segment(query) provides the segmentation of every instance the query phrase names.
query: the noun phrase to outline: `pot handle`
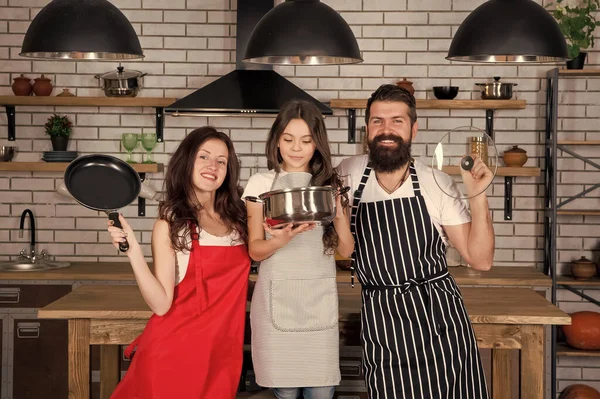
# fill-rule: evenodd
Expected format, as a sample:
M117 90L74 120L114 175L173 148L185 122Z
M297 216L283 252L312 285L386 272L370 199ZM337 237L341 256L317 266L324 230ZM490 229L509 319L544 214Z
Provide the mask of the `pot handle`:
M139 75L138 78L139 78L143 77L147 75L147 73L143 73Z
M245 199L251 202L263 204L265 202L257 197L251 196L246 196Z

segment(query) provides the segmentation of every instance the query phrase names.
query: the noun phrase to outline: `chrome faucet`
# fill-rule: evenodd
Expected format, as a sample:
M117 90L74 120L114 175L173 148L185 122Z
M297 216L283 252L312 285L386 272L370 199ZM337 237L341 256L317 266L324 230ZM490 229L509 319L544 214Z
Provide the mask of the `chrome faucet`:
M21 215L20 221L19 232L19 237L22 238L23 236L24 224L25 218L28 214L30 222L30 246L29 253L24 249L20 251L19 259L27 259L34 263L38 260L45 259L47 256L46 251L43 251L38 255L35 250L36 243L35 238L35 221L33 213L30 209L25 209Z

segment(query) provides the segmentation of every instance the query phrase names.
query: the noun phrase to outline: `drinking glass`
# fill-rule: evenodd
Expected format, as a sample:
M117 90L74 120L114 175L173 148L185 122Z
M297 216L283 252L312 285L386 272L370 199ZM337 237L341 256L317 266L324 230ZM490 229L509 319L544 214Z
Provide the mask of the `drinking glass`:
M154 163L151 158L151 151L155 148L157 144L157 140L156 133L142 133L141 136L141 142L142 146L147 152L147 159L142 163Z
M134 133L123 133L122 136L122 143L123 147L128 153L128 157L127 162L130 163L138 163L132 159L132 151L136 148L139 139L138 134Z

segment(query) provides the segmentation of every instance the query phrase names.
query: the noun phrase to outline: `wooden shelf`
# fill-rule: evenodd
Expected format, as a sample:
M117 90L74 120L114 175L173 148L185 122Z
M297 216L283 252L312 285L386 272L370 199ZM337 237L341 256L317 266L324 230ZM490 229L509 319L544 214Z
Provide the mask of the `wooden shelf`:
M79 96L71 97L43 96L0 96L0 105L9 106L23 105L38 106L44 105L53 106L103 106L126 107L165 107L173 103L178 99L174 98L115 97L77 97Z
M541 172L540 168L534 167L498 167L497 169L496 176L500 176L507 177L505 176L518 177L533 177L540 176ZM458 166L444 166L443 169L444 172L450 175L460 175L460 170Z
M0 162L0 171L27 171L50 172L64 172L69 163L67 162L42 162ZM164 165L159 163L155 164L146 164L141 163L137 164L130 164L138 173L153 173L162 172L164 169Z
M556 352L558 356L568 356L591 357L600 357L600 350L584 350L573 348L565 344L557 344Z
M600 210L557 210L557 215L571 215L575 216L579 215L586 216L600 216Z
M581 287L600 287L600 278L596 277L586 280L578 280L570 276L557 276L557 284L561 285L565 285Z
M559 69L559 76L600 76L600 69L578 69L580 70L574 69Z
M559 140L558 143L560 145L600 145L600 140Z
M429 100L417 99L417 109L526 109L526 100L437 100L431 99ZM362 109L366 108L367 100L359 99L332 99L329 104L332 108L347 109Z

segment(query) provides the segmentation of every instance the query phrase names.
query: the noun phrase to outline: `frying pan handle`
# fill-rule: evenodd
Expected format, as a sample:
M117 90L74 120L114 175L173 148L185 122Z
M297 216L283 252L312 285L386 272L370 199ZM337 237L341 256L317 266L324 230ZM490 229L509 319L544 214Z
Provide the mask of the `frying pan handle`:
M113 220L113 226L117 227L122 229L122 226L119 220L119 213L117 212L110 212L108 215L109 220ZM124 242L119 242L119 250L122 252L126 252L129 248L129 244L126 238Z

